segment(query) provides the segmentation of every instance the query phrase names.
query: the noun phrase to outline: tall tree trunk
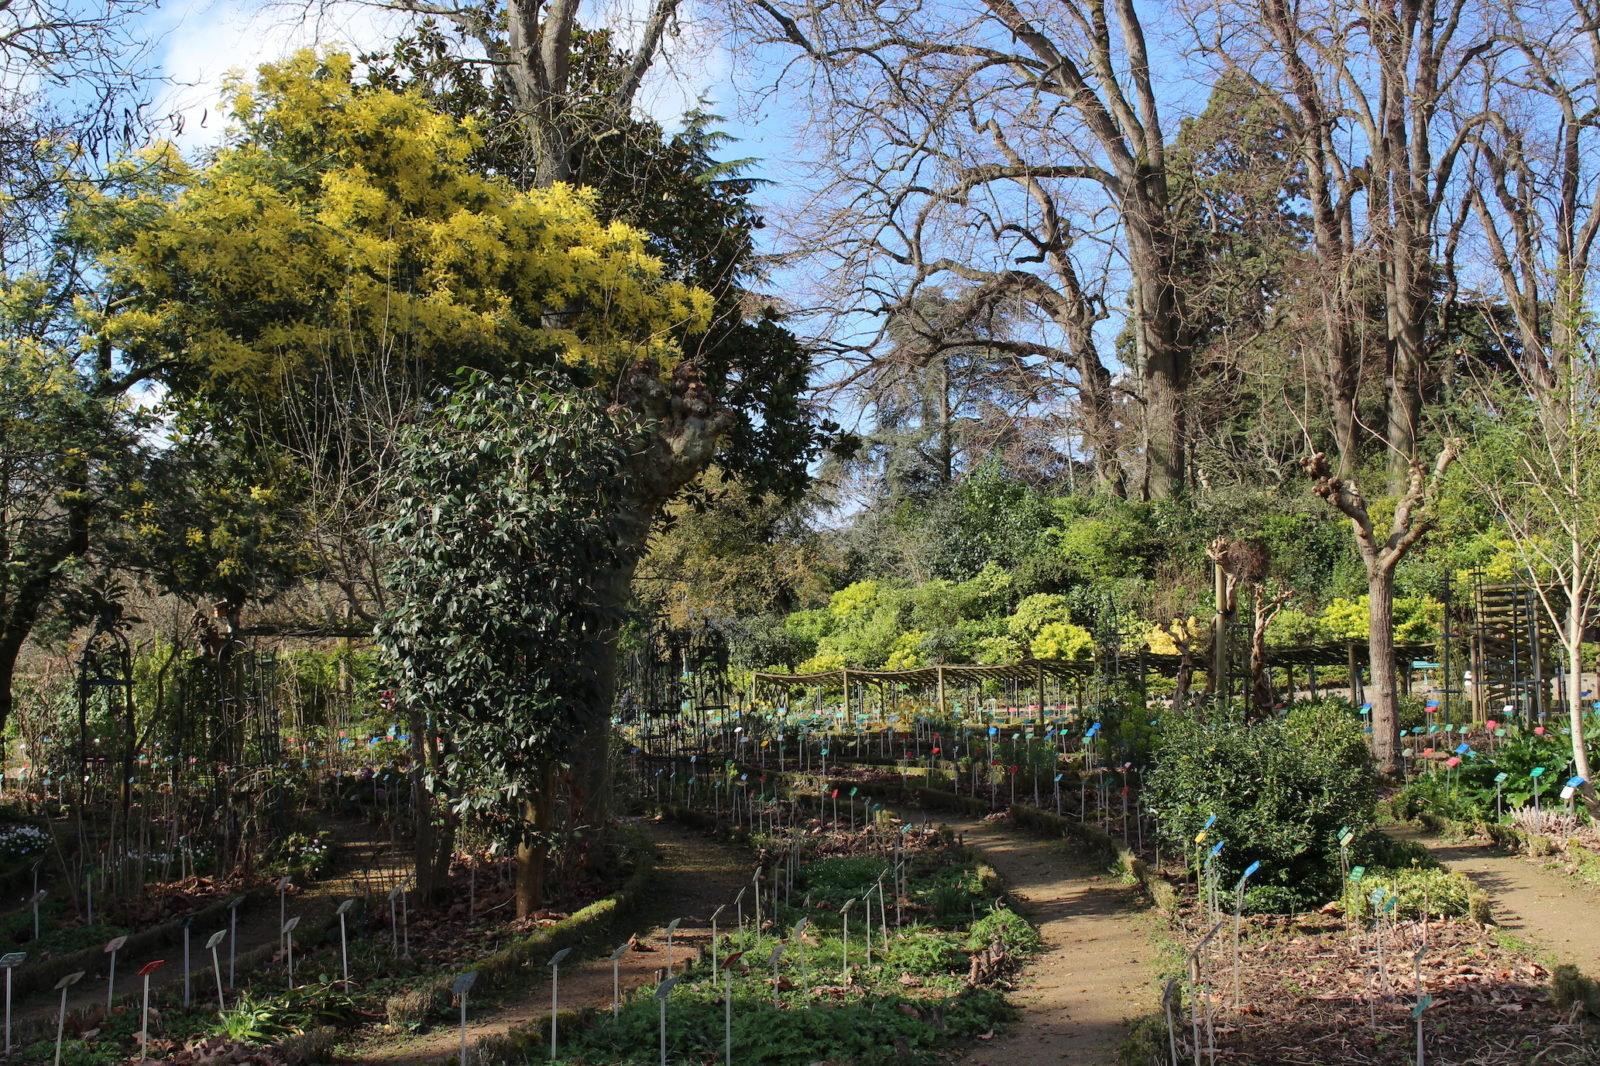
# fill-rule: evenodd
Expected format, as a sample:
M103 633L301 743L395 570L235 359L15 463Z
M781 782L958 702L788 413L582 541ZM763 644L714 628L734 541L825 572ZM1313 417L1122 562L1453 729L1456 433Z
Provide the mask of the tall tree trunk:
M418 896L421 901L431 903L440 901L448 888L448 869L454 841L454 828L444 811L444 805L436 801L434 792L427 787L426 779L431 773L437 780L439 768L434 764L433 747L427 736L427 719L416 706L408 706L407 710L413 765L410 777L413 814L413 857Z
M1402 772L1399 718L1397 696L1397 662L1394 643L1393 620L1394 575L1392 569L1369 561L1367 567L1369 603L1369 682L1365 694L1371 703L1372 745L1380 773L1397 779Z
M515 908L517 918L523 918L540 909L544 904L548 858L548 835L553 823L554 795L554 769L546 765L541 774L537 789L533 797L524 800L523 815L526 827L533 835L520 841L515 858Z

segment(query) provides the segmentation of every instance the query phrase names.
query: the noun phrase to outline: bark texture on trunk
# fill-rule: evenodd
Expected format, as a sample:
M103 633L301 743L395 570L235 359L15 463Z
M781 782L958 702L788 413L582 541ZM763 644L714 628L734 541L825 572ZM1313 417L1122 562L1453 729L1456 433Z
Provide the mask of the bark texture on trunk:
M1365 693L1371 704L1372 745L1380 773L1390 777L1399 777L1402 773L1396 676L1397 670L1393 631L1393 572L1385 567L1368 568L1369 614L1369 682Z

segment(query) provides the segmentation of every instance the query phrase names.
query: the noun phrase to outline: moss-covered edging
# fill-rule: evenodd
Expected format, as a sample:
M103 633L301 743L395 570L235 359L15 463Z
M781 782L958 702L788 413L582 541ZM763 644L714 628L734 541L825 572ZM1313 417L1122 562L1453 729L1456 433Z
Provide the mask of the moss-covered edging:
M460 967L460 971L476 970L475 996L509 987L517 976L546 963L550 956L563 948L578 947L615 933L619 920L638 906L657 877L653 848L641 833L631 833L623 849L632 858L633 871L618 892L591 903L569 917L537 931L471 963ZM400 1028L442 1017L452 998L452 988L456 974L436 978L385 1001L387 1020Z

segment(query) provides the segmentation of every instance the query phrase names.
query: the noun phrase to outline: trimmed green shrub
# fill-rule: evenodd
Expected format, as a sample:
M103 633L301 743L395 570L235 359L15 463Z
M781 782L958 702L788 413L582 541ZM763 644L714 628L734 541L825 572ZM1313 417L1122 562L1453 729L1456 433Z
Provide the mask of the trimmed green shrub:
M1401 869L1369 869L1363 879L1349 886L1344 903L1347 919L1366 923L1374 916L1373 894L1379 892L1398 897L1394 909L1384 913L1401 920L1421 919L1425 907L1430 918L1465 917L1471 913L1471 885L1463 875L1438 868L1414 867Z
M1192 856L1207 853L1219 841L1224 843L1215 865L1223 884L1230 888L1251 862L1262 863L1251 885L1285 890L1272 894L1275 905L1311 906L1340 893L1340 829L1349 827L1358 842L1355 861L1363 861L1373 826L1375 783L1369 750L1359 722L1345 705L1330 701L1300 704L1284 716L1251 722L1231 713L1204 719L1175 713L1165 716L1156 765L1146 781L1146 803L1157 814L1166 844Z

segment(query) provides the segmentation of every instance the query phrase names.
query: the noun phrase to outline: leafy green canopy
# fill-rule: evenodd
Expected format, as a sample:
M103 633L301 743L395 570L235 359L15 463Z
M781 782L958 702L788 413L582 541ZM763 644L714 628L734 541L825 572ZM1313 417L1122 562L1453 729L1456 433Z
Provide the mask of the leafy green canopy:
M524 799L538 767L565 757L601 702L594 647L614 627L613 609L595 587L596 577L615 564L617 555L610 497L620 490L631 429L582 390L576 393L548 372L514 382L472 373L444 395L430 418L402 435L393 516L372 531L393 559L385 576L392 597L374 632L377 643L390 664L402 697L424 708L455 742L446 768L462 808L497 806L501 799Z
M1340 882L1339 834L1347 826L1364 842L1372 825L1375 785L1370 752L1359 722L1339 700L1298 705L1283 717L1250 722L1230 714L1208 719L1179 713L1165 716L1155 767L1146 780L1146 798L1168 845L1190 855L1208 854L1218 841L1224 844L1214 862L1223 886L1230 889L1252 861L1262 864L1252 884L1276 889L1274 904L1310 905L1337 896Z

